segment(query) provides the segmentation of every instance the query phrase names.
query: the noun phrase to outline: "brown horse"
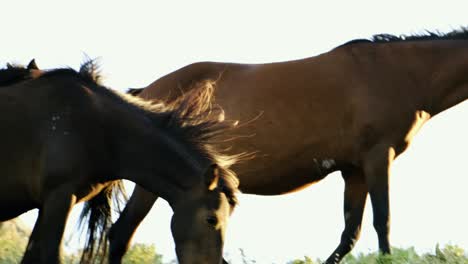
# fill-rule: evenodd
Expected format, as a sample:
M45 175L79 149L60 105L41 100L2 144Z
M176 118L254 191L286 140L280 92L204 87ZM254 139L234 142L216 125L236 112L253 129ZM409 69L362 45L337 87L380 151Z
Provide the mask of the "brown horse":
M10 74L3 74L9 78L8 85L0 88L0 134L2 149L0 156L1 179L0 192L0 221L5 221L33 208L40 208L39 216L34 228L23 263L60 263L60 246L66 220L71 207L81 201L86 201L98 194L109 194L102 190L111 186L119 179L127 179L134 182L168 201L174 212L171 226L180 263L220 263L226 226L228 218L236 203L237 177L228 168L239 156L227 156L217 151L210 142L218 134L232 128L232 123L220 120L210 107L212 89L208 86L187 94L172 104L150 104L130 96L114 92L98 84L93 61L84 64L78 73L71 69L59 69L32 74L38 68L30 69L30 76L18 74L16 78L10 77L19 72L16 67L9 68ZM93 246L102 241L90 241L91 251ZM107 205L103 215L111 213ZM101 221L93 227L106 226ZM88 264L93 259L82 259ZM99 201L88 205L93 207ZM95 220L91 211L91 220Z
M389 201L389 169L394 159L406 149L420 126L431 117L467 99L468 89L468 29L461 29L446 34L430 33L421 35L397 37L385 34L377 35L370 40L354 40L318 56L294 61L265 64L241 64L202 62L186 66L155 81L138 94L142 98L164 100L170 102L192 90L196 82L211 81L216 85L216 101L226 112L226 118L241 120L238 139L235 144L221 143L235 151L257 151L256 158L252 161L236 164L233 168L239 175L241 191L248 194L275 195L295 191L321 180L331 172L341 171L345 183L344 198L345 227L339 245L325 263L338 263L353 247L359 236L363 212L367 195L371 197L374 219L374 226L377 233L381 252L390 254L389 231L390 222ZM134 231L158 198L137 186L122 214L111 230L110 243L111 262L118 264Z

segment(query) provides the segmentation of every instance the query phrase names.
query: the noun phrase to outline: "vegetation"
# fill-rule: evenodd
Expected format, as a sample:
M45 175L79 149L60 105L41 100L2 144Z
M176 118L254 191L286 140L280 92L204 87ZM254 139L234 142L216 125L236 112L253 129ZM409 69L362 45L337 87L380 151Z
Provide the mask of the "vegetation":
M162 255L156 253L156 249L153 244L149 245L145 244L137 243L132 245L126 254L122 262L124 264L163 264L162 259ZM64 255L64 264L78 264L80 260L80 254L79 252L75 254ZM0 264L4 264L1 261Z
M19 264L26 247L28 240L31 231L18 219L16 219L11 221L0 223L0 264ZM162 256L158 254L154 245L149 245L136 243L132 246L124 257L123 264L162 264ZM64 264L74 264L79 263L79 253L66 255L64 257Z
M123 260L123 264L139 264L143 263L156 264L162 264L162 255L160 255L156 253L156 249L154 245L148 245L144 244L136 243L130 249L125 256Z
M356 256L348 254L342 262L344 264L468 264L468 255L462 248L452 245L448 245L441 249L437 244L434 254L429 253L418 255L414 248L405 249L393 248L392 255L382 255L377 253L365 254L360 253ZM303 258L305 259L292 261L287 264L318 264L323 262L320 260L313 260L308 257Z
M11 221L0 223L0 264L15 264L20 263L22 256L27 244L29 235L31 231L20 221L17 219Z
M376 253L351 255L346 256L342 263L345 264L446 264L468 264L468 253L463 249L453 245L448 245L442 248L437 245L434 253L418 254L414 248L404 249L394 248L392 256L380 255ZM0 223L0 264L15 264L19 263L26 246L30 230L18 220ZM124 264L163 264L162 255L158 254L154 245L136 243L130 249L123 261ZM308 256L303 258L290 261L286 264L318 264L323 262L319 259L314 260ZM77 253L70 255L65 255L64 264L73 264L78 263L79 257ZM241 255L243 259L241 263L230 263L233 264L252 264L257 262L244 254L241 249ZM176 263L175 261L165 263Z

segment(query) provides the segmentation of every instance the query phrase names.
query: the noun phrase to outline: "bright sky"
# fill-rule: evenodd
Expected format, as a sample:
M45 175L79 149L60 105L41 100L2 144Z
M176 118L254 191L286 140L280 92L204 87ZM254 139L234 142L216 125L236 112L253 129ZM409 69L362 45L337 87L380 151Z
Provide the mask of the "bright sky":
M217 1L160 1L55 1L10 1L0 9L2 22L0 67L7 62L27 63L35 57L40 68L68 66L77 68L87 53L91 57L100 57L106 85L121 90L130 87L142 87L175 69L195 61L268 62L296 59L317 55L355 38L365 38L378 33L408 34L421 32L425 29L447 31L466 24L466 1L346 1L328 0L315 4L311 1ZM454 243L468 250L468 216L466 208L468 180L466 170L468 143L468 102L431 119L416 137L411 147L394 165L391 179L392 245L403 247L415 246L419 251L431 251L437 243ZM325 180L303 191L285 196L269 197L241 195L241 203L231 218L225 250L228 258L239 256L239 248L258 263L284 263L288 260L305 255L326 258L337 246L343 226L342 203L344 186L339 173L334 173ZM172 238L169 229L170 209L164 201L159 201L136 234L134 241L155 243L158 249L168 260L174 257ZM377 250L377 238L372 226L372 215L369 205L365 215L362 235L353 253ZM36 216L34 211L21 217L32 225ZM73 231L74 224L68 224L68 235Z

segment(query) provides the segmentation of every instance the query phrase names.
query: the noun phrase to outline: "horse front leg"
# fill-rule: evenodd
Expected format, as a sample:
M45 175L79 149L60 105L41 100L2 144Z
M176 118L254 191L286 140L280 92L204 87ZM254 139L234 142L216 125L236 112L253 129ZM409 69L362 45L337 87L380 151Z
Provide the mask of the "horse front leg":
M37 235L40 239L38 246L40 255L40 263L46 264L56 264L61 263L61 257L60 253L62 239L67 219L72 206L76 203L76 198L69 185L62 185L61 187L51 192L46 199L41 210L41 216L37 228L39 228ZM22 263L39 263L36 261L30 261L27 259L23 259Z
M122 259L129 247L131 239L136 230L141 222L146 216L158 198L155 194L147 191L140 186L136 185L134 190L126 206L116 222L112 226L109 231L109 264L118 264L122 263Z
M362 170L354 167L353 169L342 171L343 178L345 182L344 201L344 212L345 228L341 236L341 240L339 245L326 261L325 264L335 264L340 262L345 255L351 251L359 237L360 233L363 213L367 195L367 188Z
M384 254L390 254L391 252L389 240L390 224L389 188L389 171L391 164L395 157L395 152L393 148L383 145L375 147L367 153L364 163L364 168L367 185L371 200L373 212L373 224L378 236L379 246L380 252Z

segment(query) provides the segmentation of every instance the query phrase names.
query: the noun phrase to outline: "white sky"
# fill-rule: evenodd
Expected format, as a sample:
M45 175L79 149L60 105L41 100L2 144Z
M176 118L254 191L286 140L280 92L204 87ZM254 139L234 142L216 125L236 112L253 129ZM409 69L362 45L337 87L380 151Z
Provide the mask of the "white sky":
M0 35L0 67L7 62L27 63L34 57L41 68L68 66L77 68L87 53L90 57L100 57L106 85L121 90L130 87L142 87L169 72L192 62L207 60L241 62L272 62L314 56L355 38L365 38L378 33L408 34L421 32L425 29L447 31L467 24L466 2L460 1L349 1L324 1L255 1L193 1L189 3L180 1L160 1L120 1L43 1L39 2L11 1L0 9L2 28ZM468 142L468 106L466 102L432 119L417 135L411 147L394 165L391 179L392 245L404 247L414 246L421 251L432 251L436 243L453 243L468 249L467 178L466 170ZM241 203L232 217L228 231L226 253L233 257L239 255L238 248L243 248L248 256L260 263L284 263L288 260L305 255L326 258L337 246L343 226L342 204L343 183L338 172L322 182L295 194L273 197L241 195ZM172 239L169 229L170 209L164 201L157 204L136 234L135 241L152 242L169 259L174 256ZM361 237L353 253L377 250L377 240L372 225L371 209L367 208ZM35 215L31 213L21 216L29 223L33 223ZM74 224L69 224L69 233Z

